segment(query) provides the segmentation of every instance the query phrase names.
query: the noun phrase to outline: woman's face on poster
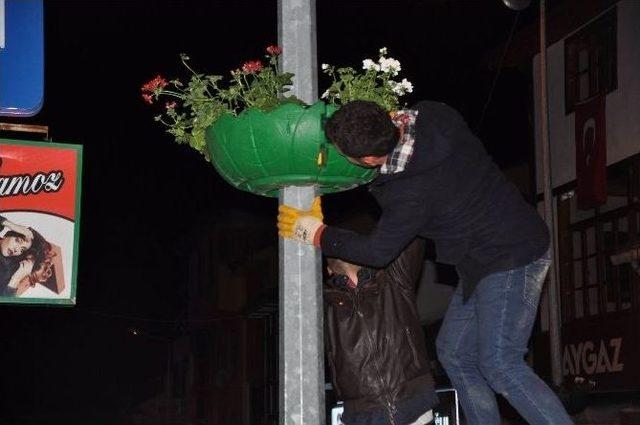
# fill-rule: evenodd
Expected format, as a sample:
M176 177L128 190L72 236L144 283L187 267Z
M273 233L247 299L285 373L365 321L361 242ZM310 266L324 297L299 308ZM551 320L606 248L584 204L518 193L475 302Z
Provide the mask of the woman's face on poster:
M6 236L0 240L0 253L5 257L12 257L21 255L31 247L31 241L21 236Z

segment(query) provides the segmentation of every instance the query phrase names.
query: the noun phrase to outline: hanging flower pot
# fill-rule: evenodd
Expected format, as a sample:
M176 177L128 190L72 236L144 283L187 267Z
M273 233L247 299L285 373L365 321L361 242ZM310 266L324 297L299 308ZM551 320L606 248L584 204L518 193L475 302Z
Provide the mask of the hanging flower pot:
M307 106L289 93L294 74L279 71L278 61L283 49L277 46L267 46L265 60L250 60L230 72L230 77L202 74L193 70L186 55L181 56L182 62L192 75L188 81L168 80L158 76L142 86L142 97L146 103L159 105L163 110L156 118L179 143L187 144L208 158L222 177L236 188L265 196L277 196L280 189L286 186L316 186L321 194L342 191L366 183L374 177L376 171L352 164L326 140L322 125L340 105L355 100L366 100L375 102L388 111L398 110L400 97L411 92L413 87L409 80L396 78L401 70L400 62L387 56L387 48L380 49L378 61L364 59L361 71L350 67L335 67L322 63L322 71L333 81L321 97L325 100Z
M277 196L279 189L288 186L315 185L320 193L331 193L349 189L365 183L372 179L375 173L373 170L357 166L351 163L337 151L333 145L327 142L323 130L323 123L337 108L320 101L311 106L306 106L294 103L287 103L267 112L256 109L247 109L236 117L230 114L221 117L206 131L206 140L210 158L217 171L230 184L239 189L266 196Z

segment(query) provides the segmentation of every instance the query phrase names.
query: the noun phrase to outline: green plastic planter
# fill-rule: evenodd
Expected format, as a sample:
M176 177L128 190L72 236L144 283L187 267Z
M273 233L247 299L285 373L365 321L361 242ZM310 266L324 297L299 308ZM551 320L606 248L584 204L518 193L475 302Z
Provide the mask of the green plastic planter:
M337 109L320 101L309 107L291 103L282 105L268 113L255 109L245 110L236 117L229 115L223 116L207 130L206 139L211 161L221 176L229 183L239 189L266 196L277 196L280 188L293 185L297 186L314 185L321 194L343 191L368 182L375 176L375 170L353 165L329 143L324 135L323 123Z

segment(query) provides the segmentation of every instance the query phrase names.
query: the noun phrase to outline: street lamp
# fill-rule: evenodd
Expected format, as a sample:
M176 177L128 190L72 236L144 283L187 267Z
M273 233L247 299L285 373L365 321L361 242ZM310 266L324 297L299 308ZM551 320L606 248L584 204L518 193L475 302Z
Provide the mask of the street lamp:
M519 11L524 9L528 7L530 5L531 1L532 0L503 0L501 1L505 4L504 5L513 10Z

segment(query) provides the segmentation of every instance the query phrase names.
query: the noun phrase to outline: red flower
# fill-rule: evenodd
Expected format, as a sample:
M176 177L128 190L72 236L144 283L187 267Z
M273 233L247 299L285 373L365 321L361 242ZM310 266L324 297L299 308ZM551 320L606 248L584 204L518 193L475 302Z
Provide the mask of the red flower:
M262 63L258 60L253 60L255 61L249 61L245 62L242 66L242 71L246 73L254 73L260 71L263 67Z
M144 93L142 95L143 100L147 103L149 104L153 104L153 98L150 94Z
M277 56L281 54L282 52L282 48L279 46L275 45L271 45L266 48L266 52L270 55L273 56Z
M142 92L146 92L151 93L160 88L163 88L168 85L168 83L164 78L159 75L153 79L145 84L141 87Z
M176 103L174 100L173 102L169 102L165 103L165 107L167 110L172 109L174 109L176 107Z

